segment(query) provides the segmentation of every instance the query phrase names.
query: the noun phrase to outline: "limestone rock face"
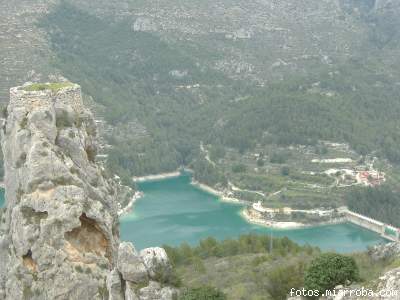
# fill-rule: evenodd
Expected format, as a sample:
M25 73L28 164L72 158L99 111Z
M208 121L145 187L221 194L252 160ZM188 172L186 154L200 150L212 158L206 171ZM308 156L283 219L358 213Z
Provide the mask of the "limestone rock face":
M167 254L163 248L157 247L153 247L155 248L147 248L140 251L140 255L143 260L146 267L148 269L149 275L152 279L156 279L157 273L160 272L168 272L171 267L170 263L169 262Z
M369 252L369 254L373 259L377 261L380 260L400 256L400 243L387 243L389 244L381 245L377 245L373 247L372 248Z
M382 299L398 300L400 299L400 268L396 268L384 274L380 279L380 281L377 290L379 291L383 291L383 295L388 295L388 297L382 297ZM397 296L393 294L394 291L397 292ZM381 298L376 298L379 299Z
M139 300L139 296L136 293L134 284L127 282L127 285L125 291L125 300Z
M132 244L124 242L120 244L118 255L118 269L122 275L123 279L130 281L134 283L142 283L148 281L148 273L143 261L143 260L136 251Z
M141 287L146 286L149 272L146 267L143 260L130 243L120 243L119 238L118 208L120 186L118 182L105 176L104 171L95 161L97 150L96 127L92 114L83 106L80 87L74 84L51 85L32 90L27 86L11 88L6 121L2 129L2 147L4 155L6 208L0 223L0 299L50 299L104 299L121 300L130 295L130 299L143 299L137 292L137 283L141 283ZM154 299L164 299L161 292ZM160 291L166 288L161 286Z
M109 300L124 300L122 284L122 282L120 274L115 268L114 270L110 272L107 278L107 288L109 292Z

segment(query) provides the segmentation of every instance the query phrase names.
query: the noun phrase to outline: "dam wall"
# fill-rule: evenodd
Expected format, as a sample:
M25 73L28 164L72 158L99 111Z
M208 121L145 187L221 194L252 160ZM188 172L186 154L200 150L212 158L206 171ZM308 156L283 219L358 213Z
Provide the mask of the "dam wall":
M357 213L351 211L345 208L340 211L344 214L347 221L367 229L376 232L384 238L394 242L400 242L400 229L393 226Z

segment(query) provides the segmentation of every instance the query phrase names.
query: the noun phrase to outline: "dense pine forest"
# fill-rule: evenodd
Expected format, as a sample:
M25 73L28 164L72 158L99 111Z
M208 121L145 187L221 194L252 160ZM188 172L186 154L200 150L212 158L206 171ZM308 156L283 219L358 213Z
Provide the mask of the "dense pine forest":
M337 64L333 67L321 65L306 74L286 76L284 80L272 80L262 86L248 80L232 80L221 72L210 68L208 63L219 54L204 51L194 42L166 41L155 33L145 32L133 32L128 22L102 19L82 11L77 7L63 3L41 21L42 28L48 32L55 53L54 64L71 80L81 83L84 92L106 108L103 116L112 124L137 120L148 129L149 135L138 143L127 135L121 140L111 139L110 143L118 145L110 154L109 165L117 172L137 175L172 170L183 164L189 164L197 156L200 141L218 146L231 147L244 151L253 148L258 143L276 143L280 145L307 144L316 144L318 140L331 140L348 143L361 154L374 152L396 164L400 161L398 122L400 107L398 99L398 86L392 76L380 67L378 58L365 58L362 53L355 55L345 64ZM181 77L171 76L171 70L186 70L189 75ZM193 85L198 87L190 89L178 88Z
M400 213L399 201L400 203L399 192L391 189L387 186L383 186L376 188L356 188L346 195L347 203L350 209L357 212L368 216L377 220L381 220L393 226L400 227L400 222L398 217Z

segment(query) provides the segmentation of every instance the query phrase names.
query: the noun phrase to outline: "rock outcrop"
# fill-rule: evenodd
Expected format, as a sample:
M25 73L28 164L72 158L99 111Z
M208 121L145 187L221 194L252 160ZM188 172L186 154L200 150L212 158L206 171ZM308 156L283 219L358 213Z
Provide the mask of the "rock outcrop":
M0 256L2 266L0 270L0 299L171 299L176 292L173 288L166 287L161 283L154 282L154 265L148 265L147 254L144 259L130 243L119 243L118 201L120 186L115 180L107 177L103 169L95 161L97 151L95 123L91 113L83 106L80 86L69 83L60 84L28 85L11 89L6 121L2 131L2 143L5 165L5 186L6 208L1 221ZM150 251L153 256L152 263L159 264L161 269L170 264L163 251Z
M128 243L121 243L118 254L118 268L122 275L122 278L126 280L134 283L141 284L144 282L148 281L148 274L142 258L138 254L132 244Z
M369 254L372 258L375 261L387 259L400 256L400 243L392 242L394 243L390 243L382 245L377 245L373 247L369 250Z

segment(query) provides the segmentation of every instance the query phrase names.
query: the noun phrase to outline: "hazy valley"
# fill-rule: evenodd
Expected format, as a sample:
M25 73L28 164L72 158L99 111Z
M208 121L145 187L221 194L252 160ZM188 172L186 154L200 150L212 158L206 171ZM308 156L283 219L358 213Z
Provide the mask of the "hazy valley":
M121 195L117 207L112 207L111 215L134 204L130 196L141 188L132 178L182 171L191 172L194 184L228 202L241 203L252 225L293 228L303 225L337 224L346 218L345 208L383 224L383 232L373 231L382 236L394 228L389 237L394 241L400 224L400 101L400 3L394 0L335 0L281 1L269 0L241 1L237 0L199 1L113 0L109 1L67 0L14 0L0 4L0 96L4 127L9 123L9 88L28 82L73 82L81 85L83 105L92 111L98 146L91 162L98 163L106 178L115 178ZM254 241L259 247L248 249L243 245L245 238L239 239L237 251L225 253L232 243L210 240L197 247L166 248L171 260L183 282L174 282L176 274L170 274L164 286L183 286L211 285L223 290L230 299L244 299L252 288L258 289L253 299L284 299L289 285L273 290L270 282L286 281L285 273L292 271L299 276L290 284L300 287L304 284L304 273L313 258L320 256L319 250L285 243L273 253L264 242ZM355 256L361 272L360 282L374 285L379 275L398 266L398 256L392 253L383 259L373 259L365 253L360 257ZM239 274L229 273L228 279L219 281L217 276L240 264L247 265ZM31 92L49 91L49 86L33 85ZM161 292L164 281L157 277L153 280L162 284L153 289ZM175 255L188 255L190 259L178 261ZM293 258L286 264L279 266L287 255ZM120 235L112 232L111 240Z

